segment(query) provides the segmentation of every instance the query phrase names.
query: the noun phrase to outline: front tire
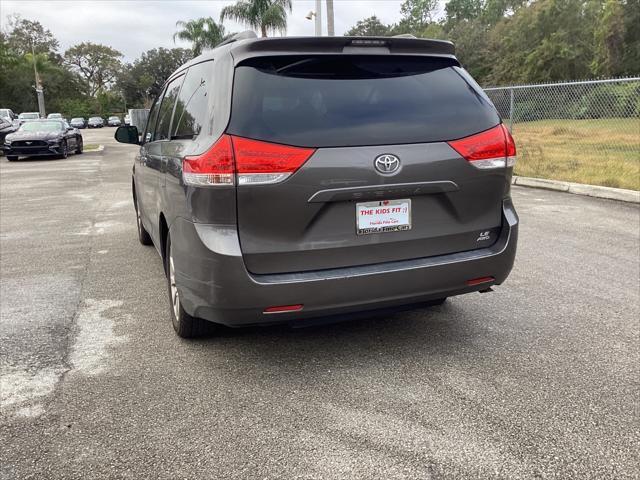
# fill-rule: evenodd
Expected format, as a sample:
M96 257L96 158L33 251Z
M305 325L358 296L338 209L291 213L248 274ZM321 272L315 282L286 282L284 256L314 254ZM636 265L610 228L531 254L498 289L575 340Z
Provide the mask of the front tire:
M189 315L183 308L181 303L180 296L176 283L176 277L171 240L169 235L167 235L166 254L166 272L170 311L173 327L177 335L183 338L194 338L208 333L212 333L215 329L215 325L205 320Z
M66 141L63 141L60 145L60 153L58 156L58 158L62 159L66 159L68 156L68 146Z
M7 155L9 156L6 157L8 161L16 161L18 160L18 156Z
M83 152L83 142L82 138L81 138L77 140L77 147L75 153L78 154L82 154Z

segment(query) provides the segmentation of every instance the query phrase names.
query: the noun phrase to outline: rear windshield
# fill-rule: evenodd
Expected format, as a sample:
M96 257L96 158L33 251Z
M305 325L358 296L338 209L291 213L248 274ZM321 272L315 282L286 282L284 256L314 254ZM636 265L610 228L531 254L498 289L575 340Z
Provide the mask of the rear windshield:
M499 118L492 104L472 80L467 81L463 72L450 59L415 57L338 56L306 57L287 56L252 59L236 68L231 119L228 132L239 136L299 146L326 147L432 142L459 138L488 129L499 123Z

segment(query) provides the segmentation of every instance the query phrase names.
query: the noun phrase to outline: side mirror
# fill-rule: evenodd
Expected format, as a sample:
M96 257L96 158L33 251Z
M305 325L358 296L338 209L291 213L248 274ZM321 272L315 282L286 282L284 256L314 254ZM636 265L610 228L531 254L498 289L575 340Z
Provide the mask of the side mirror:
M116 130L114 136L115 140L120 143L135 144L140 144L138 131L136 126L119 126Z

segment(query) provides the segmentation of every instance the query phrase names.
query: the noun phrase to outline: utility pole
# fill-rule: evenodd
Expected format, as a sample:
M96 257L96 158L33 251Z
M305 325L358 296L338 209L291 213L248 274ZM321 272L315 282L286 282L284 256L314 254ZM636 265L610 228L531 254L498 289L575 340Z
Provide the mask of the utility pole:
M326 0L327 16L327 33L329 37L335 36L334 19L334 5L333 0Z
M31 47L32 51L32 58L34 70L35 82L35 89L37 96L38 105L39 113L41 118L45 118L46 115L43 90L39 75L37 69L36 62L36 58L34 46L32 41Z
M315 36L322 36L322 7L321 0L315 0L315 9L316 7L315 16Z

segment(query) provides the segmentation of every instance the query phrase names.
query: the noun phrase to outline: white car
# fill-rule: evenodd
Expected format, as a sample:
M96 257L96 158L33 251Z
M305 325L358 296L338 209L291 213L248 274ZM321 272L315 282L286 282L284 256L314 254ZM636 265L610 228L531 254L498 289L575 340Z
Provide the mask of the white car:
M124 120L124 124L126 125L130 125L131 121L131 119L130 115L126 114L128 115L125 115Z

